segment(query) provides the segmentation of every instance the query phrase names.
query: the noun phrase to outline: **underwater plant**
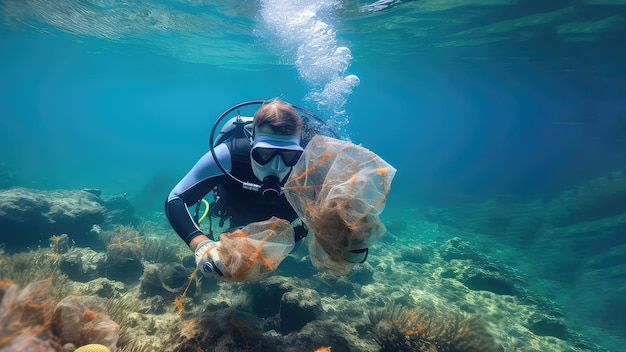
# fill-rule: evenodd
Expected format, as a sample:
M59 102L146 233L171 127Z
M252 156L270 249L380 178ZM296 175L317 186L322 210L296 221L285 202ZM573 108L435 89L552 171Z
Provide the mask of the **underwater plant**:
M476 316L470 316L462 312L450 313L437 313L424 309L410 309L400 304L391 304L383 308L370 312L369 316L378 344L382 347L381 351L456 352L498 352L503 351L488 331L485 324Z
M42 280L46 280L52 277L53 279L47 290L48 297L60 298L67 294L69 278L60 270L60 255L48 249L38 249L33 251L9 254L0 250L0 279L9 279L16 283L18 286L23 287L30 283Z
M153 346L149 344L144 341L136 340L132 340L125 345L121 347L116 351L119 352L152 352L156 350L155 346Z
M106 260L105 271L108 278L123 282L128 284L136 281L143 272L144 268L142 261L142 245L140 239L140 232L132 226L120 225L116 225L112 229L99 234L101 239L105 244L106 248Z
M141 236L140 238L142 246L142 256L144 261L155 263L165 263L180 262L180 258L182 254L188 254L189 250L179 241L174 242L166 240L166 238L154 236L149 237L145 236Z
M141 247L140 240L140 231L135 228L136 227L125 225L115 225L110 229L99 233L100 240L103 242L106 247L108 247L113 244L126 247L134 251L139 251Z
M206 312L196 318L183 322L182 329L176 342L175 352L196 351L200 352L219 351L269 351L280 350L279 341L264 336L262 330L262 321L254 315L228 308L210 312Z
M50 242L50 248L53 253L54 254L59 255L57 254L65 253L70 249L71 245L69 236L66 234L62 234L60 235L55 235L51 236L49 240Z
M181 252L186 253L187 248L182 244L177 241L173 243L161 236L150 235L146 235L146 230L144 226L135 227L127 225L115 225L111 229L99 232L99 237L107 249L116 248L117 252L121 251L126 253L122 256L129 258L136 258L153 263L161 263L176 262L180 261Z

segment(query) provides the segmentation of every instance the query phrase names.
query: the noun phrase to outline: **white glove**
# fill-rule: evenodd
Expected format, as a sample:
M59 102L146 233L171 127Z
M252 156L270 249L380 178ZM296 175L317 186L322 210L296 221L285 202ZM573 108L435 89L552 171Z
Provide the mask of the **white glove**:
M205 276L219 279L224 276L225 272L224 266L219 257L217 249L221 243L210 240L205 240L198 245L195 250L195 258L198 270Z

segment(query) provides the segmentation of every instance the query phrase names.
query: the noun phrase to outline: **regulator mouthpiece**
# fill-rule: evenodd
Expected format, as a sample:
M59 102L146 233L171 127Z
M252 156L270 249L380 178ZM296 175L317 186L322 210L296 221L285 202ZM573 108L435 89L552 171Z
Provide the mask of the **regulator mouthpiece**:
M260 189L259 190L263 196L275 197L281 195L283 191L279 181L278 177L271 175L273 176L268 176L264 178Z

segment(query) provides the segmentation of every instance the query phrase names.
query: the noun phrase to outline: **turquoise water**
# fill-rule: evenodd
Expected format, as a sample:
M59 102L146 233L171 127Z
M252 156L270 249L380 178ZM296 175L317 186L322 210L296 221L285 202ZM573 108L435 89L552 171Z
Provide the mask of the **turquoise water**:
M140 211L159 211L169 190L207 148L209 133L215 118L229 107L242 101L278 97L313 111L331 122L343 136L374 151L398 170L384 216L396 226L387 226L401 239L411 241L412 220L437 223L494 258L522 272L529 287L551 300L571 317L568 324L601 348L617 351L626 337L625 300L626 231L626 185L622 184L626 159L626 45L626 1L475 1L468 7L461 1L382 1L374 5L365 1L189 1L30 1L6 0L1 2L0 55L0 188L68 189L99 188L106 194L126 194Z

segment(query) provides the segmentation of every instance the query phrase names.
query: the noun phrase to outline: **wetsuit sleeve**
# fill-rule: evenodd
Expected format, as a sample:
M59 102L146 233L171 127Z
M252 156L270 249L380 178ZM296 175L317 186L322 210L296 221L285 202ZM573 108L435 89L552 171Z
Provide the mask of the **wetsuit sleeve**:
M190 212L189 207L195 204L202 198L207 195L210 191L226 177L217 165L211 153L207 152L182 179L174 188L170 193L165 204L165 213L172 227L175 231L188 245L192 239L202 233ZM222 144L215 147L215 153L223 168L230 172L231 166L231 161L230 154L226 145Z

